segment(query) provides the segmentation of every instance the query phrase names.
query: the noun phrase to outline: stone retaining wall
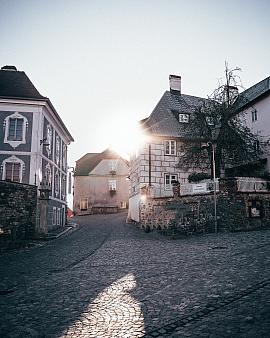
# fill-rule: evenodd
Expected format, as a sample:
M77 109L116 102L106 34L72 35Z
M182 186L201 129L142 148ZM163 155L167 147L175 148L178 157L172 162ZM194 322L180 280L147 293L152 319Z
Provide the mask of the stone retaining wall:
M203 195L196 195L171 198L148 198L140 204L140 218L142 227L153 229L166 229L170 228L183 229L190 229L194 232L211 232L215 230L214 219L214 198L213 194L207 194ZM231 231L250 230L270 227L270 193L249 193L237 192L232 180L228 180L228 187L225 181L221 185L221 190L217 195L217 215L218 231Z
M37 187L35 186L13 182L0 181L0 223L1 233L9 236L11 240L23 239L27 239L32 237L35 231L37 199Z

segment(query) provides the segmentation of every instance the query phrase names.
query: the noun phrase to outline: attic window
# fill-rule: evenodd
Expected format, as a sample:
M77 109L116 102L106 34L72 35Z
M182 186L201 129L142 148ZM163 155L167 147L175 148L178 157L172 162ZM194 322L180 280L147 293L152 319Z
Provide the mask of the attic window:
M191 115L187 114L180 113L179 116L179 122L182 123L189 123L190 116Z

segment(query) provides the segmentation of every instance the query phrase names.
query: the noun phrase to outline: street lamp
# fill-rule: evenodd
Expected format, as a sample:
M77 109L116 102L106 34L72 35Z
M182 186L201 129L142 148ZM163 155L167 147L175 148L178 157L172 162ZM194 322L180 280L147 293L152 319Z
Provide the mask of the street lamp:
M215 157L216 143L209 141L207 143L202 145L201 148L204 148L211 147L212 155L213 174L214 186L214 217L215 233L217 233L217 204L216 187L216 172Z

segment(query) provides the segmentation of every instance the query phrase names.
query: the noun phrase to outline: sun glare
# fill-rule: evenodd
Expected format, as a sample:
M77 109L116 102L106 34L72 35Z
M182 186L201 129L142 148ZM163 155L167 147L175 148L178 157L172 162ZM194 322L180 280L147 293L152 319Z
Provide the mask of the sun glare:
M146 138L142 131L137 123L126 118L122 118L117 120L117 119L110 121L105 127L104 133L104 137L103 141L107 143L109 147L119 153L119 154L126 159L129 159L130 155L138 149L144 142Z

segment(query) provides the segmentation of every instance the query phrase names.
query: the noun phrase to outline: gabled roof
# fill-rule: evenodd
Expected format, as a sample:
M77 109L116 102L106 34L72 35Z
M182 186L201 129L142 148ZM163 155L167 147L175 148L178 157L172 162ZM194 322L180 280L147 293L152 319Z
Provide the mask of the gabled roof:
M238 110L241 110L248 106L249 106L260 98L268 94L270 94L270 77L268 77L263 80L257 83L241 93L240 93L239 97L235 103L235 107L236 106Z
M107 149L101 153L88 153L75 162L77 163L76 164L74 176L88 176L89 174L102 160L107 159L122 159L121 156L109 148ZM124 160L123 158L124 162L128 162Z
M186 138L191 136L189 124L185 123L179 123L178 117L179 113L190 114L194 113L195 109L201 105L207 99L183 94L176 94L166 91L163 95L151 114L147 120L143 120L141 126L148 132L155 135L160 136L179 137Z
M62 127L67 137L69 142L73 142L74 140L50 100L50 99L40 94L26 74L22 71L18 71L15 66L5 66L0 69L0 99L11 99L34 100L46 102L52 111L56 119Z

